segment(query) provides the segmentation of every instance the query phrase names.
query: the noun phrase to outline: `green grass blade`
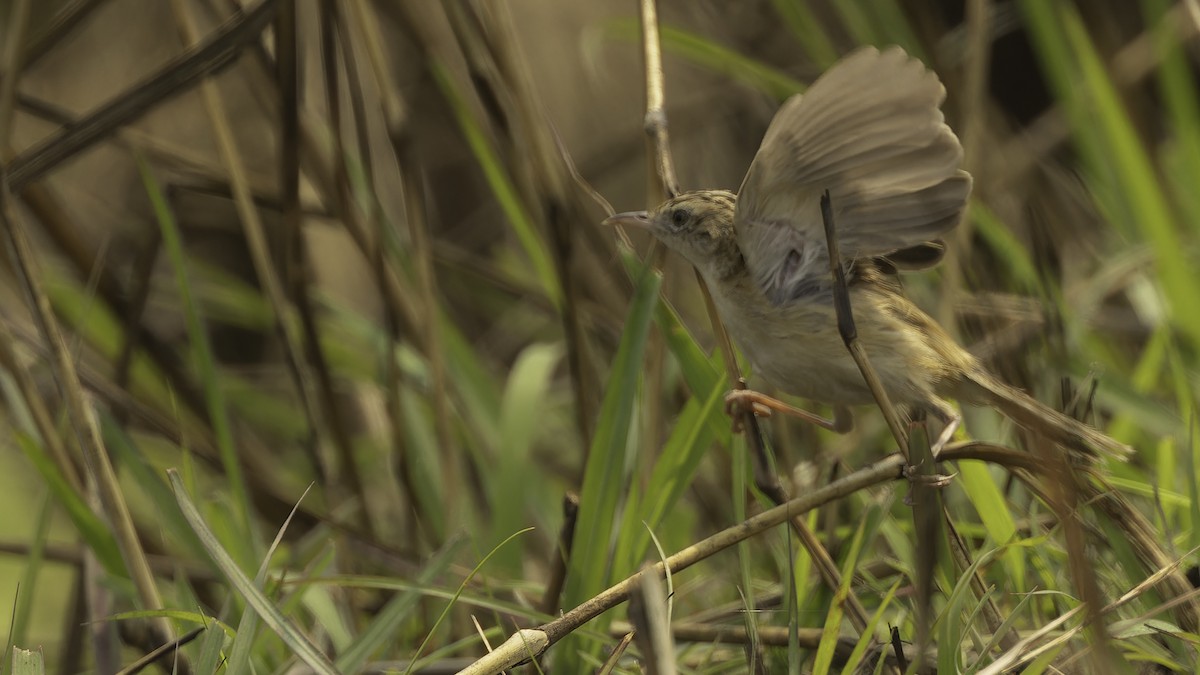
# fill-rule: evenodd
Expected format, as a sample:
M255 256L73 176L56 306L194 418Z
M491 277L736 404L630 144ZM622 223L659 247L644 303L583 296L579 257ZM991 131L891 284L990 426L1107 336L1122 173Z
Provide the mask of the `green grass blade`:
M186 491L177 471L169 469L168 476L178 504L191 529L195 532L208 554L225 577L268 628L278 635L300 660L316 672L325 675L333 675L339 671L334 664L300 631L283 615L275 605L242 570L226 551L202 517ZM248 628L239 624L239 633Z
M663 48L667 52L681 57L711 71L723 74L781 101L806 89L806 85L777 69L750 58L700 35L670 25L660 25L660 34ZM621 19L610 22L606 27L607 34L613 38L637 43L641 38L640 24L632 19Z
M45 482L51 493L62 506L83 540L107 572L116 576L129 577L110 527L100 520L84 500L84 495L74 491L59 471L57 465L46 455L38 444L25 434L19 432L14 435L17 444Z
M877 628L881 624L885 611L889 609L892 601L903 580L896 580L883 597L878 607L869 620L867 625L851 653L842 667L842 671L851 673L858 672L861 662L865 658L867 650L873 643Z
M1024 0L1019 2L1036 51L1053 88L1068 117L1076 146L1081 150L1093 194L1110 219L1128 233L1147 238L1154 252L1159 281L1171 311L1171 320L1195 347L1200 346L1200 305L1194 290L1198 283L1170 207L1170 203L1159 184L1157 169L1147 154L1113 84L1108 69L1097 52L1075 8L1065 3Z
M24 569L21 575L19 585L19 595L16 599L8 640L9 644L27 644L31 619L33 612L35 595L40 574L43 569L45 548L49 531L52 499L48 492L42 497L34 525L29 551L24 560Z
M773 6L787 24L798 41L800 41L809 57L820 67L826 68L833 64L839 56L827 30L822 26L806 0L772 0Z
M1017 528L1008 504L991 474L986 463L973 461L958 462L960 484L984 525L992 541L999 545L1007 545L1016 537ZM1013 585L1007 591L1011 592L1025 590L1025 562L1021 547L1010 546L1002 558L1008 577Z
M359 672L367 661L379 652L399 631L401 624L411 616L422 595L415 590L409 590L394 597L375 615L368 626L339 656L336 662L337 667L346 672ZM448 543L425 563L413 582L422 586L431 585L438 576L446 572L460 547L462 539L455 539Z
M723 418L724 380L719 380L702 402L696 399L689 400L673 426L671 434L654 466L639 500L630 500L626 507L621 527L622 536L618 542L613 567L616 577L631 574L638 569L650 543L650 534L658 528L692 483L692 479L705 453L715 441L729 443L729 425L724 425L724 439L714 439L708 419L712 417Z
M258 548L251 516L252 510L248 491L238 458L224 393L207 332L199 311L188 275L188 263L184 253L181 235L165 196L145 159L139 154L136 158L142 181L160 228L164 248L174 269L190 342L193 347L192 355L198 368L203 386L208 413L229 487L230 495L241 536L239 540L247 543L253 550Z
M863 518L860 519L841 569L842 578L831 603L813 665L813 675L827 675L830 671L835 650L840 636L845 604L851 591L851 582L865 541L873 537L872 533L876 530L883 511L878 504L873 504Z
M508 535L529 525L530 492L527 488L533 445L539 431L543 429L542 420L548 403L547 394L554 371L563 353L559 345L537 344L525 349L513 364L504 394L501 413L500 454L495 479L489 482L492 507L490 541L500 541ZM520 575L522 552L513 546L496 552L495 569L507 574Z
M1040 293L1043 288L1036 268L1025 245L1014 237L1011 231L997 216L992 210L977 200L970 202L970 219L975 226L975 230L987 243L1006 266L1006 272L1019 288L1027 292Z
M28 650L13 646L11 659L12 675L45 675L45 666L43 654L39 651Z
M156 524L173 539L184 547L193 558L204 558L204 548L188 527L168 485L154 469L152 463L140 450L133 441L107 412L100 410L99 415L102 434L106 444L121 466L131 474L134 484L148 496L153 504L156 516Z
M408 667L405 671L406 675L412 672L420 656L440 626L444 622L450 611L455 605L467 586L489 560L500 550L517 538L534 528L527 528L511 535L503 541L497 544L471 571L462 581L452 597L449 601L428 633L424 641L420 644L411 658Z
M634 417L645 346L661 282L661 272L646 268L637 282L634 297L609 377L585 468L578 518L564 592L564 606L573 607L603 589L609 573L610 548L619 498L623 493L629 455L634 450L629 445L630 430Z
M513 229L524 252L532 264L535 276L546 295L557 306L561 301L561 289L553 263L543 240L495 150L488 141L478 123L473 118L467 105L444 68L436 62L430 65L435 80L449 103L459 125L488 183Z

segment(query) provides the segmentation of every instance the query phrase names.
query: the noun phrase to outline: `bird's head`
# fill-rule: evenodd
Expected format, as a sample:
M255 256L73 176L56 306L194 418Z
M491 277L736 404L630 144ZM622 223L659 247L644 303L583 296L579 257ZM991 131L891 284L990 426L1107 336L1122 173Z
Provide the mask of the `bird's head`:
M733 193L721 190L705 190L684 193L670 199L651 211L631 212L617 214L605 220L604 224L630 226L648 231L672 250L683 256L706 276L721 277L735 265L741 265L741 254L737 247L733 223L736 198Z

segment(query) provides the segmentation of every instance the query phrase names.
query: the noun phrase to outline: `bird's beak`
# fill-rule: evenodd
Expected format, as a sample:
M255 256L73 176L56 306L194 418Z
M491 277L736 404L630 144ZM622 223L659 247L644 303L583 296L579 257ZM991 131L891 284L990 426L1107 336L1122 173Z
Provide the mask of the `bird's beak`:
M650 220L647 211L638 211L636 212L629 212L619 213L609 217L602 222L603 225L612 226L625 226L638 228L646 230L650 229Z

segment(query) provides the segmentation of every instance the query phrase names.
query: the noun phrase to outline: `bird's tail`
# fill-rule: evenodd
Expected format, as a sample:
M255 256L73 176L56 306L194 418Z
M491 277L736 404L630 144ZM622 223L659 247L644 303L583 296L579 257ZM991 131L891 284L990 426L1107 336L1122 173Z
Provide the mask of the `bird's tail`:
M1041 403L1022 391L1001 382L986 373L972 373L966 380L965 398L994 407L1022 427L1092 459L1102 454L1125 460L1134 451L1131 447L1117 441L1097 430L1054 409Z

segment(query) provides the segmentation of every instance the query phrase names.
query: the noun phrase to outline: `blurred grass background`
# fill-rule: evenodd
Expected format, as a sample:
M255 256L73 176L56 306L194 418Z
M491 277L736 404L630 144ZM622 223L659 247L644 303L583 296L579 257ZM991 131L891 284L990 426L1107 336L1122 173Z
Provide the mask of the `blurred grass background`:
M623 211L657 199L642 130L642 66L637 3L450 0L438 2L159 0L4 1L0 129L7 141L0 365L4 451L0 456L0 595L12 604L7 644L42 649L52 670L114 672L172 636L209 626L181 651L188 669L281 672L301 660L314 669L456 671L509 633L550 619L653 561L768 507L720 402L729 384L693 273L669 256L659 276L642 266L649 241L619 246L593 190ZM736 188L776 107L854 46L902 44L947 83L946 117L962 138L976 188L970 214L939 271L906 277L906 290L1006 380L1066 408L1064 378L1096 400L1091 420L1139 452L1093 489L1126 497L1166 557L1195 565L1198 484L1193 425L1200 332L1196 237L1200 214L1200 111L1196 88L1197 3L1162 0L757 0L739 3L665 1L659 6L672 150L684 188ZM1142 591L1085 635L1082 615L1030 637L1090 596L1111 603L1155 573L1104 510L1079 506L1086 540L1075 549L1041 491L984 462L960 462L942 498L987 587L986 598L945 558L934 575L935 662L943 672L980 672L1004 653L1028 656L1028 672L1195 672L1196 608L1179 583ZM819 672L846 667L859 636L789 528L775 528L674 577L675 660L683 672ZM919 553L939 548L916 531L905 482L840 499L809 518L855 596L877 618L866 638L916 640ZM776 470L790 494L803 494L895 450L880 415L864 408L852 433L836 437L782 418L765 421ZM549 672L594 671L629 629L620 607L552 648L542 666ZM964 410L972 438L1025 444L989 410ZM618 672L639 672L636 646L614 665ZM62 336L32 307L45 296ZM985 601L1001 612L1001 630L981 618Z

